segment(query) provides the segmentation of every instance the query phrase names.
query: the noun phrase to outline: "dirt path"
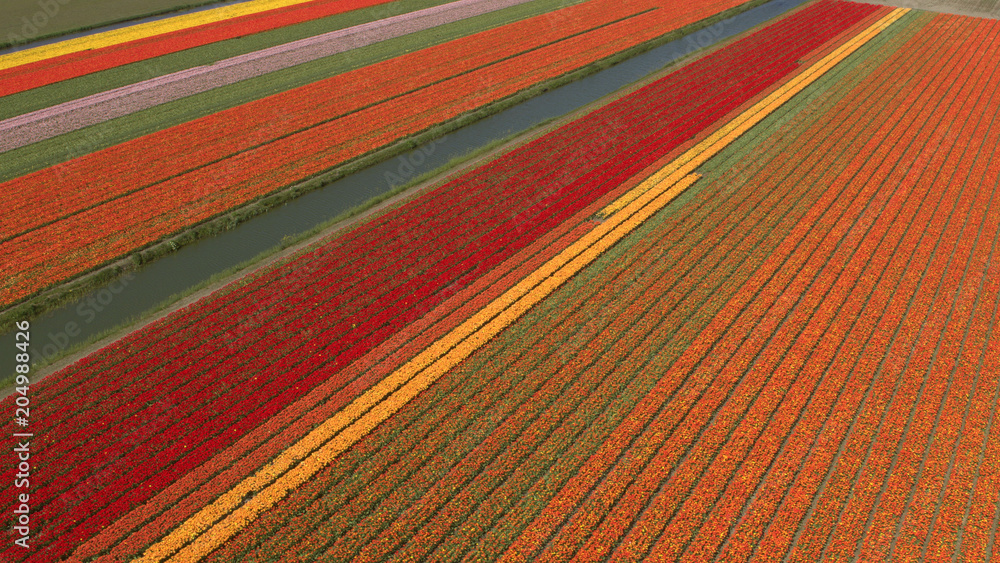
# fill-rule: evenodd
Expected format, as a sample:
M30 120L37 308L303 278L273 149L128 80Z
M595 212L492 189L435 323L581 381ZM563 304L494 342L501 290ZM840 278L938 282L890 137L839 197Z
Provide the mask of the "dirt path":
M995 19L1000 19L1000 0L870 0L864 0L865 3L907 8L960 15L971 16Z

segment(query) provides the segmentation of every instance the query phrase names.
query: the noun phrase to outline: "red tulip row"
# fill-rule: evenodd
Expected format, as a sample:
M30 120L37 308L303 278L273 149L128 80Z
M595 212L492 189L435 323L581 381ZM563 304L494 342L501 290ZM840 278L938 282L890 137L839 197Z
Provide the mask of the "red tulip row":
M346 508L350 512L342 512L334 515L328 514L318 514L314 517L296 517L296 529L304 528L301 534L316 538L319 537L312 527L303 527L304 522L309 521L313 521L313 527L319 522L328 520L336 522L355 522L354 518L364 514L377 514L380 523L378 527L385 523L385 518L386 504L382 504L380 509L371 503L376 501L370 500L359 504L353 504ZM388 494L395 487L394 483L398 483L401 478L400 476L393 474L388 483L384 483L380 485L367 485L362 489L367 492L365 498L368 499L368 495L377 493L372 491L388 491L382 494ZM351 545L357 547L360 542L357 536L358 534L367 535L371 534L371 526L352 525L351 530L354 530L355 536L353 540L341 538L340 542L346 542L351 541ZM438 515L437 520L438 524L429 528L423 527L430 533L440 533L448 528L452 523ZM267 537L269 533L255 527L254 531L247 531L247 541L253 542L258 541L263 537ZM290 541L286 536L275 540L279 542L279 547L273 546L269 549L255 552L256 553L276 552L283 547L287 548ZM420 509L413 507L409 508L407 513L412 513L415 511L419 514L425 514L427 509L426 502L429 502L429 497L422 497L426 500L420 502L426 508ZM526 366L519 370L513 369L516 373L524 370L528 370L532 372L541 371L545 373L551 373L551 368L539 370ZM337 537L337 530L331 530L325 525L321 533L327 533L333 537ZM290 514L295 514L297 508L293 501L288 501ZM316 480L317 486L322 487L328 482L325 477ZM415 463L412 462L400 462L400 467L413 468ZM698 284L694 278L699 276L692 275L689 282L697 288ZM378 474L378 471L373 469L365 469L364 474ZM405 526L402 522L396 522L389 530ZM623 346L617 348L620 352L626 350L631 350L631 346ZM449 490L457 490L460 485L457 484L448 485ZM465 479L473 478L475 471L463 475ZM449 512L451 518L461 517L461 513ZM415 543L410 545L411 549L422 549L420 545ZM242 540L236 540L233 545L246 545ZM435 480L430 478L420 479L420 482L432 482ZM493 504L487 503L478 505L492 508ZM385 549L389 546L382 544L377 547L377 549ZM752 229L748 229L740 232L757 232ZM613 362L605 365L606 369L613 366ZM398 499L393 503L399 503L404 502L404 499ZM645 327L640 334L648 332L648 327ZM501 494L496 498L504 498L509 495ZM287 532L287 528L282 528L282 536ZM493 475L497 472L491 471L487 471L488 475ZM331 480L336 480L336 475L330 475ZM622 318L633 319L632 314ZM508 455L504 454L503 459L508 461ZM232 557L234 552L230 551L227 556ZM466 457L470 464L474 459ZM487 459L476 463L488 463ZM438 487L447 486L439 482ZM525 349L530 349L535 347L525 346ZM329 552L323 556L333 556ZM532 437L537 434L528 432ZM574 327L577 323L568 323ZM653 295L659 295L659 292L654 292ZM412 524L408 527L413 528L415 524ZM515 454L514 459L520 459ZM353 468L350 472L357 472ZM558 443L567 443L565 440ZM279 526L276 524L271 524L271 526ZM434 426L433 421L429 425ZM438 532L431 532L436 529ZM344 553L337 553L344 556ZM334 545L335 550L338 545ZM282 502L283 506L287 503ZM376 526L372 522L372 526ZM498 457L493 460L501 458Z
M77 52L10 68L0 71L0 97L17 93L96 72L221 41L258 33L388 2L390 0L317 0L315 1L226 20L111 46Z
M345 379L352 380L351 388L363 388L385 377L392 369L433 342L553 255L591 228L590 224L582 224L574 229L559 227L531 246L545 248L540 252L531 252L527 249L491 272L385 343L345 370ZM212 459L212 464L218 464L218 469L208 469L209 476L225 468L227 460L240 459L240 463L228 468L226 472L212 479L210 483L199 488L196 494L186 497L183 505L176 505L177 496L193 490L202 481L183 483L182 489L172 484L170 496L153 500L148 510L154 514L169 508L169 518L158 518L155 527L145 526L140 534L132 535L116 545L113 552L122 558L136 553L152 538L157 537L226 490L237 480L248 475L285 447L299 438L345 403L335 396L323 400L322 404L309 407L300 399L293 412L288 407L282 411L280 419L272 419L264 426L275 426L271 431L259 426L247 439L259 435L254 441L240 440L240 450L221 452ZM113 537L118 538L145 521L137 517L120 519L116 526L125 526ZM265 444L248 454L250 450L266 440ZM108 546L113 538L101 539Z
M247 419L240 422L241 425L246 424L254 425L259 423L258 421L263 420L266 416L267 411L258 410L259 415L251 419ZM206 438L211 435L212 430L211 430L209 425L202 425L197 432L205 436ZM164 477L174 478L172 476L177 474L182 468L175 468L160 476ZM211 445L213 449L220 445L213 440L213 442L204 444L206 452L209 448L207 446ZM108 506L108 511L115 510L121 510L123 507L117 504ZM275 400L271 401L271 405L276 405L281 403L283 397L279 397ZM175 455L168 452L172 450L163 450L165 451L161 454L156 455ZM195 399L193 402L196 406L201 403L204 399L200 400ZM99 465L101 462L101 457L95 457L94 459ZM212 415L202 414L203 420L209 420L204 416L214 416L214 412ZM627 165L631 166L635 166L635 162L628 162ZM551 218L556 221L562 218L558 216ZM106 518L102 515L100 515L95 520L100 521L100 518ZM113 452L113 449L105 449L106 453ZM77 471L81 476L86 472L78 470ZM532 235L531 231L527 231L525 235ZM210 412L206 409L201 411L202 413L206 413ZM185 456L189 459L191 458L190 453ZM620 175L624 172L618 171L616 172ZM208 397L203 392L202 397ZM571 211L572 208L568 208L566 211ZM143 493L148 493L149 491L144 490ZM188 467L188 462L183 465ZM193 397L186 397L187 399L191 399ZM144 484L148 487L150 483ZM188 401L184 401L185 406ZM235 413L235 410L229 412ZM157 466L162 466L162 464L158 464ZM612 168L611 172L615 172ZM114 457L112 453L110 457ZM234 435L239 435L239 432ZM239 412L245 412L244 410ZM186 447L189 444L185 444Z
M379 476L383 482L388 474L397 475L397 473L388 471L386 467L391 461L386 461L388 454L398 455L399 451L411 452L408 445L397 446L396 441L401 438L393 438L392 448L375 447L374 450L379 453L378 457L381 461L368 460L362 469L351 469L351 474L360 472L366 475ZM312 520L312 511L296 519L297 524L294 532L283 531L281 536L270 537L271 542L278 542L279 547L289 542L294 542L302 535L309 535L314 538L311 533L312 527L306 526L304 520ZM363 515L369 511L366 504L357 500L350 507L351 512L342 514L343 518L329 523L335 529L331 530L324 526L324 533L336 534L337 522L347 522L354 518L350 515ZM428 442L422 438L427 428L436 428L438 425L436 417L433 421L422 423L423 432L405 430L392 435L404 437L407 445L413 436L420 436L422 445ZM216 554L217 558L243 557L235 555L237 550L244 549L246 545L253 545L253 541L249 543L241 542L233 542L232 550L224 550ZM332 486L336 479L330 482L317 479L316 483L333 488L338 496L345 495L349 497L357 493L357 488L351 487L344 489ZM496 382L490 390L490 396L507 396L506 386L510 383L506 378ZM441 398L436 395L428 400L436 405L443 400L450 400L454 393L450 390L445 392L443 396L450 399ZM461 418L465 419L473 414L468 407L454 407L462 412ZM395 466L412 470L415 466L408 462L400 462ZM464 397L457 399L456 405L465 405L469 404L469 398ZM435 408L435 416L448 417L442 406L441 409ZM517 369L510 373L535 373L534 371L527 369ZM325 505L334 492L329 491L324 494ZM495 413L489 417L495 421L503 418ZM488 405L497 402L493 399L486 399ZM259 535L253 536L256 538L269 536L269 534ZM293 507L293 516L299 507ZM361 448L366 448L367 442L364 442ZM391 485L386 489L379 490L393 490ZM378 463L372 467L370 463ZM316 522L312 522L311 526L315 526ZM294 517L285 514L285 517ZM355 449L347 455L354 453ZM370 492L372 488L366 488ZM600 207L599 204L594 210Z
M197 311L196 310L196 312L197 312Z

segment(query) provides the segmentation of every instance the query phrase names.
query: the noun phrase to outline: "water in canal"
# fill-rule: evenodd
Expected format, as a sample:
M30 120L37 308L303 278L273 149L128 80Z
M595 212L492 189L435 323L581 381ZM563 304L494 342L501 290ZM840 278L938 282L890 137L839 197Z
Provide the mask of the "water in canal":
M685 55L747 30L801 4L806 0L774 0L686 37L651 50L587 77L555 89L467 126L405 154L346 177L219 234L186 246L145 266L129 275L64 306L31 320L31 348L36 356L57 357L68 348L142 314L171 296L203 282L212 276L279 245L283 237L302 233L390 190L399 179L408 180L489 143L528 129L546 120L564 115L662 69ZM0 375L13 373L15 351L13 331L0 336L0 362Z

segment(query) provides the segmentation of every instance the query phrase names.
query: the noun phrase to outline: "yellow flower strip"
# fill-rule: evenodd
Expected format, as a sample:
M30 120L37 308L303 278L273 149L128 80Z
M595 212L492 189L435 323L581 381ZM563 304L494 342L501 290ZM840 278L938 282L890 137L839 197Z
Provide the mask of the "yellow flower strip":
M669 165L624 196L609 205L600 212L606 218L621 209L646 189L663 181L675 181L691 173L781 106L908 12L904 7L894 10L884 17L795 77L786 84L752 106L676 159Z
M0 70L11 68L72 53L111 46L181 30L218 22L237 17L249 15L309 2L314 0L251 0L247 2L135 25L123 28L72 39L15 52L5 55L0 55Z
M597 226L583 237L379 383L286 450L273 461L204 508L146 551L138 561L158 563L176 552L171 561L197 561L226 541L251 521L334 460L337 456L388 418L452 368L516 320L538 302L672 200L700 177L692 175L675 184L663 183L634 200L623 212Z

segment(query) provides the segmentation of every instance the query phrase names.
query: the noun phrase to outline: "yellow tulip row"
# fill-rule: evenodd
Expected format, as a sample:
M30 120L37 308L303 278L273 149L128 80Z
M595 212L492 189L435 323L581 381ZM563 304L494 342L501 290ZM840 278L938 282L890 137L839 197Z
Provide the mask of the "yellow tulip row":
M600 224L583 237L365 393L287 450L273 461L204 508L146 551L139 562L158 562L173 556L170 561L197 561L227 540L260 514L329 464L341 453L391 416L430 385L512 323L605 251L676 197L701 176L692 175L674 183L663 182L643 194L613 218Z
M777 109L811 84L909 11L903 7L893 11L764 98L687 151L641 184L603 209L601 215L607 217L621 209L652 186L664 181L675 181L691 173Z
M0 70L11 68L60 56L88 50L101 48L222 21L232 18L254 14L304 3L312 0L251 0L244 3L222 7L145 23L23 50L0 56Z

